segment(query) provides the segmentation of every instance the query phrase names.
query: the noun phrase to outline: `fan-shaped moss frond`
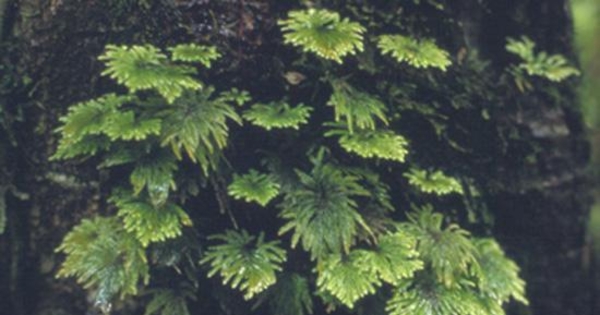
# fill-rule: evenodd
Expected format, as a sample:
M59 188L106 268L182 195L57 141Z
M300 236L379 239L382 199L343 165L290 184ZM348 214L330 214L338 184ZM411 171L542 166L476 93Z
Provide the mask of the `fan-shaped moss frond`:
M279 184L276 183L270 175L257 173L258 171L251 169L246 175L240 175L234 174L233 182L228 186L228 193L236 199L243 199L247 202L251 202L255 201L264 207L268 202L279 194Z
M220 55L217 50L215 46L204 46L191 43L189 44L180 44L175 46L168 49L172 53L171 59L175 61L194 62L198 62L204 65L205 67L210 68L212 62L220 57Z
M438 47L432 40L424 39L419 41L410 37L399 35L381 35L378 40L378 46L381 50L383 54L390 54L399 62L406 62L412 66L418 68L423 68L434 67L445 71L451 63L448 52Z
M110 199L118 208L118 216L122 218L125 230L133 234L138 239L142 246L147 247L150 243L163 241L181 235L183 225L191 226L192 222L186 212L182 208L170 202L160 206L155 206L141 198L135 197L125 191L121 191L114 194Z
M61 143L65 143L65 145L73 144L77 142L87 135L97 135L103 133L108 124L107 121L119 108L125 104L135 101L136 98L128 95L124 96L111 93L95 99L77 104L70 107L68 113L60 118L62 124L58 129L62 136Z
M106 134L112 140L132 140L139 141L145 139L151 135L158 135L161 129L161 120L154 118L146 118L136 117L135 112L130 110L124 111L117 109L120 104L105 102L103 101L113 97L109 96L72 107L73 111L63 119L65 124L58 129L64 135L60 142L65 142L72 145L88 135ZM132 99L129 97L115 97L111 102L118 98L122 101Z
M338 13L332 12L322 9L309 9L301 11L293 11L289 13L288 19L278 21L284 33L284 41L289 44L300 47L307 52L313 52L323 58L333 60L341 64L343 56L355 54L358 51L363 51L362 35L366 29L356 22L352 22L347 19L341 19Z
M414 280L409 279L401 281L395 289L393 297L388 301L386 309L389 315L488 315L492 315L479 299L474 291L463 288L448 288L423 274L421 277Z
M152 204L157 207L163 205L166 201L169 195L169 190L175 188L175 183L173 179L173 174L177 169L176 159L171 155L163 151L159 151L140 158L130 176L130 181L133 187L133 191L135 195L140 194L145 187Z
M202 87L201 83L191 76L197 73L194 68L188 66L176 65L169 63L167 57L155 47L150 45L140 46L122 46L108 45L104 54L99 57L100 60L105 61L107 68L102 74L110 77L119 83L124 85L132 92L143 90L154 89L170 103L180 96L184 90L196 90Z
M512 38L507 38L506 50L520 57L524 61L516 67L518 69L523 70L529 75L533 75L540 76L552 81L561 81L571 76L581 74L576 68L569 66L566 58L558 54L550 55L543 51L536 54L534 51L535 43L529 38L523 35L519 41Z
M355 198L369 195L368 191L359 184L359 178L348 174L331 164L323 161L324 153L322 149L312 160L314 168L308 173L296 170L299 181L299 186L286 192L285 198L281 205L282 209L280 216L288 221L280 230L280 235L293 229L292 242L294 248L300 240L304 249L310 252L313 259L332 253L348 252L360 227L369 230L364 220L358 212Z
M289 128L298 129L301 124L306 124L313 108L303 105L305 104L299 104L292 108L287 102L279 101L266 104L255 104L249 109L244 112L243 116L253 124L269 130L277 128Z
M356 126L360 129L375 129L376 125L376 119L387 125L386 106L376 97L358 90L353 87L343 80L335 80L332 82L333 92L328 102L329 105L334 107L336 121L345 120L349 131L352 133Z
M404 177L408 179L410 184L416 187L423 192L428 193L434 193L438 195L444 195L454 193L462 194L463 190L461 184L455 178L449 177L439 170L433 172L429 172L425 170L415 168L411 168L408 172L404 173Z
M76 277L78 283L82 284L86 288L94 288L97 292L95 304L103 308L109 307L111 300L116 296L124 297L131 294L135 295L140 282L147 283L149 278L148 269L144 249L134 236L122 230L122 225L116 217L106 218L98 217L92 220L85 219L68 233L57 250L66 254L66 258L57 276L62 277Z
M404 137L388 130L366 130L362 129L356 130L352 133L344 129L335 129L327 132L325 136L332 136L336 135L340 136L339 141L340 146L348 152L356 154L364 158L378 158L396 161L403 162L408 152L407 148L408 144Z
M534 50L535 48L535 44L530 38L526 36L522 36L519 41L513 38L507 38L507 43L505 46L506 50L522 58L523 60L531 62L531 61L535 60L535 54Z
M377 247L373 250L358 249L354 251L357 255L357 262L363 270L378 275L380 279L393 285L397 284L401 279L413 277L414 272L423 268L423 262L418 259L418 253L416 250L417 243L415 238L401 230L392 233L384 235L378 238Z
M146 306L146 309L144 315L186 315L190 315L186 300L196 300L195 291L190 287L181 287L183 288L171 289L154 289L149 291L152 293L152 298Z
M102 150L106 149L117 140L131 140L140 141L152 135L158 135L161 129L161 120L157 118L141 117L131 110L123 111L122 107L132 105L140 101L134 96L129 95L121 96L114 94L108 94L96 99L74 105L69 108L69 113L61 118L62 125L57 130L61 133L61 137L57 152L53 158L68 158L80 155L93 155Z
M310 289L308 280L304 277L295 273L284 273L277 279L277 283L268 290L268 300L269 306L273 314L284 315L303 315L312 314L313 303L312 298L312 294Z
M239 90L236 88L232 88L232 89L225 91L221 92L219 96L219 99L224 102L236 104L236 105L241 106L250 101L251 101L252 98L249 92L243 90Z
M354 251L347 255L331 254L320 261L317 267L318 271L317 285L320 289L328 291L345 305L352 308L357 300L367 295L375 293L375 290L382 284L376 273L365 270L361 265L361 254Z
M417 250L421 259L426 265L430 266L437 277L438 281L449 287L457 284L463 275L467 273L472 264L477 264L477 251L469 237L469 233L455 224L449 224L446 228L442 228L443 218L442 214L433 212L432 208L428 206L417 211L408 214L409 223L405 225L407 231L417 239L418 243Z
M211 277L218 273L222 276L224 284L229 284L232 288L236 288L244 292L244 298L249 299L261 292L276 282L276 272L281 270L280 264L285 260L286 252L279 247L277 241L265 242L264 237L262 233L257 237L249 235L245 230L239 231L228 230L223 234L218 234L208 238L223 242L218 245L211 246L205 256L201 261L202 264L210 264L211 268L208 275Z
M229 133L228 119L241 124L241 119L232 106L221 97L212 98L213 88L207 88L201 91L190 92L181 97L171 106L159 114L164 118L163 128L161 132L162 144L171 146L175 155L180 159L184 152L193 161L199 163L206 174L211 167L215 168L215 156L226 146Z
M145 119L138 116L132 111L116 111L107 116L105 127L103 132L113 140L133 140L138 141L146 139L149 135L159 135L161 128L161 120L153 118Z
M67 140L61 140L54 155L53 154L52 159L68 159L80 156L92 156L102 151L106 151L110 148L112 143L110 139L103 135L87 135L75 142L71 143Z
M511 297L524 304L528 304L525 294L525 282L518 276L519 268L512 260L508 259L498 243L492 239L477 239L474 242L479 254L478 257L478 267L476 274L478 281L478 286L482 293L491 298L499 304L508 301Z

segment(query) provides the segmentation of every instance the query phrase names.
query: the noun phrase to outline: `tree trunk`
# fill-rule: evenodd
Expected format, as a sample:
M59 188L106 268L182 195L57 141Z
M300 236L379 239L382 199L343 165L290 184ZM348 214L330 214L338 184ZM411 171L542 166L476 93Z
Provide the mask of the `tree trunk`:
M496 217L494 232L516 256L527 280L532 314L594 314L599 311L592 309L590 272L587 268L590 250L585 241L585 221L588 217L590 202L590 183L586 175L589 150L576 98L576 87L572 85L561 90L562 96L553 99L543 95L523 95L512 101L518 106L506 106L506 111L494 118L501 124L519 129L522 140L517 140L507 146L507 151L490 168L492 177L500 180L506 188L490 194L488 202ZM482 36L490 36L490 45L500 51L500 43L493 44L494 39L525 34L535 37L538 44L545 50L574 56L572 48L573 36L568 1L509 1L493 4L492 12L501 13L483 23ZM526 141L528 146L538 148L532 156L524 156L519 141ZM527 158L532 158L533 163L523 163Z
M7 12L15 2L0 0L0 22L2 34L7 34L7 27L13 29L2 43L16 65L19 77L12 77L16 86L0 100L7 132L2 135L2 176L0 180L0 192L5 192L8 225L0 240L0 280L0 313L17 315L34 314L80 314L89 308L84 293L72 281L54 280L59 261L54 251L66 232L83 217L99 211L103 194L110 188L102 186L101 174L88 167L76 167L68 163L51 163L48 159L55 149L57 120L69 104L99 95L108 84L97 78L101 68L95 58L107 43L169 42L180 15L158 10L117 17L97 1L77 0L49 1L29 0L19 1L18 14L9 27ZM600 310L592 310L590 272L584 268L585 256L584 228L589 206L588 189L584 170L588 157L581 118L576 108L575 85L560 88L561 95L554 98L541 92L519 93L514 85L485 126L504 144L457 162L469 166L482 186L487 188L485 200L495 218L494 233L522 268L531 305L527 307L513 307L508 314L561 315L592 315ZM498 1L460 0L447 6L461 23L461 33L457 33L455 46L479 51L482 57L491 61L494 71L505 68L511 59L504 49L507 36L527 35L535 39L540 49L573 57L571 24L567 0L529 1ZM474 147L484 147L487 141L478 124L468 124ZM282 12L269 12L274 15L282 16Z

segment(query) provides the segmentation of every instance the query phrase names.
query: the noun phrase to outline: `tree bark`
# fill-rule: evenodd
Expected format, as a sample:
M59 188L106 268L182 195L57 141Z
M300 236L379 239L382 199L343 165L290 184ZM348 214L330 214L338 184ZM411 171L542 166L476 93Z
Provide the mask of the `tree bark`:
M577 102L575 84L561 89L562 97L553 99L543 95L522 95L513 100L518 106L507 106L505 112L494 118L502 125L520 130L520 136L527 141L529 146L538 148L533 156L534 164L522 163L527 157L520 153L521 148L517 142L508 145L508 150L489 168L501 171L495 173L506 188L490 195L488 202L496 216L495 233L518 259L527 280L532 314L595 314L599 310L593 310L591 296L592 279L589 272L585 267L590 252L585 240L585 224L591 203L590 194L590 182L586 175L589 151ZM500 40L507 36L517 37L521 34L533 36L541 49L573 57L573 35L568 1L508 1L494 4L491 12L506 12L496 16L506 18L502 27L496 25L500 22L490 18L483 25L482 36L492 35L489 41ZM492 47L499 49L500 43L494 43Z

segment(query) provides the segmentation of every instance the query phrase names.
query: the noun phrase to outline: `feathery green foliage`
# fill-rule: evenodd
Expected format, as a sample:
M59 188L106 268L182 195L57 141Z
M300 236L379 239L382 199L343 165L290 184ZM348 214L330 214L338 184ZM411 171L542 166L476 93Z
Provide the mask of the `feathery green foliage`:
M423 39L419 41L410 37L399 35L383 35L378 38L377 45L383 54L389 54L399 62L406 62L412 66L418 68L426 68L431 67L438 68L445 71L451 63L448 52L440 48L430 39Z
M404 278L412 278L415 272L423 268L423 263L417 258L416 239L401 230L381 236L376 247L372 249L356 249L347 254L332 254L319 261L317 268L318 273L317 284L319 288L328 292L334 296L351 309L357 300L369 294L373 294L383 281L396 285Z
M236 174L234 174L233 182L229 185L228 189L229 195L233 196L236 199L243 199L247 202L252 202L254 201L264 207L275 197L279 194L279 185L273 180L272 176L265 174L261 174L252 168L248 173L241 176Z
M382 284L375 272L370 272L361 265L361 261L362 256L360 252L353 251L348 254L341 255L339 254L332 254L327 256L318 262L317 268L318 272L317 285L320 289L328 291L345 305L352 308L357 300L369 294L373 294L377 288Z
M110 301L116 296L123 298L128 295L136 295L140 282L147 283L149 278L149 271L143 247L141 243L132 235L126 232L116 217L105 218L98 217L92 220L85 219L70 232L66 236L57 250L67 255L58 273L58 277L76 277L78 282L86 289L92 288L96 289L95 303L105 309L110 307Z
M420 278L404 280L394 289L394 295L388 302L386 309L389 315L487 315L491 315L486 308L479 300L478 296L473 291L462 288L451 288L437 284L433 278L424 276Z
M354 153L364 158L378 158L396 161L403 162L408 152L407 148L408 143L404 137L389 130L372 130L358 129L351 133L345 129L338 128L326 132L324 136L339 136L339 145L348 152ZM331 124L333 127L337 124Z
M288 222L279 230L281 235L293 229L292 242L292 247L296 246L298 242L302 240L302 247L310 253L312 259L323 257L330 253L348 252L360 227L370 230L357 209L358 204L354 198L369 196L369 192L359 184L359 178L345 172L324 160L325 153L322 148L311 160L313 167L309 174L296 169L299 182L298 187L285 192L285 197L281 205L282 210L280 216Z
M118 95L111 93L95 99L80 103L70 107L67 115L60 118L60 121L64 124L58 129L61 133L64 141L70 144L80 141L85 136L102 134L112 116L124 105L136 101L135 97L130 95Z
M185 211L178 206L172 203L168 203L158 206L154 205L139 197L133 197L130 192L122 191L117 191L110 199L117 207L119 210L117 215L123 219L124 229L134 235L139 241L143 247L147 247L150 243L163 241L181 235L182 225L190 226L192 223Z
M69 113L61 118L62 126L57 129L62 135L57 151L53 157L55 159L64 159L82 155L94 155L100 151L107 150L112 142L119 140L134 141L143 140L152 135L158 135L161 129L161 120L157 118L144 118L137 116L132 110L122 111L122 107L135 103L139 100L133 95L125 95L121 96L110 93L93 100L74 105L69 109Z
M540 76L555 82L561 81L571 76L581 74L576 68L569 66L566 58L558 54L550 55L543 51L536 54L534 51L535 44L530 38L523 36L518 40L511 38L507 38L506 50L520 57L524 61L514 68L517 71L524 71L529 75Z
M212 97L214 88L207 88L200 91L186 93L170 106L159 113L164 120L164 126L161 132L162 145L169 145L177 157L181 158L184 152L193 161L199 163L206 174L210 168L216 168L216 156L220 150L226 147L229 133L228 120L241 124L241 119L229 103L230 95L223 95Z
M231 89L224 91L220 93L219 98L220 101L241 106L248 102L252 99L250 94L246 91L241 90L241 91L236 88L231 88Z
M165 54L155 47L150 45L138 46L122 46L108 45L104 54L99 57L100 61L105 61L107 68L102 74L110 77L119 83L125 85L132 93L133 91L154 89L170 103L180 96L186 90L196 90L202 88L202 83L192 77L196 72L195 68L185 65L176 65L170 62Z
M400 280L407 278L411 278L416 271L423 269L423 262L418 259L418 253L416 250L417 240L409 234L402 230L399 230L392 233L385 234L379 237L376 247L370 250L362 249L355 250L358 255L358 263L364 271L377 274L380 279L390 284L394 285L398 284Z
M474 240L474 243L478 251L478 268L475 269L475 274L478 279L478 286L482 294L491 298L500 305L504 302L507 302L511 297L524 304L528 304L525 294L525 283L518 275L519 269L517 265L511 260L507 258L497 242L492 239L486 238Z
M449 224L446 228L442 228L443 215L433 212L431 207L425 207L415 212L409 214L409 223L401 223L398 228L416 238L419 258L423 260L426 269L418 272L411 278L402 279L397 282L393 297L388 301L387 310L390 315L413 314L453 315L458 314L487 315L505 315L501 305L511 297L527 305L524 295L524 283L518 276L518 266L506 257L496 242L490 239L471 239L466 231L453 224Z
M243 117L247 120L252 122L252 124L262 127L267 130L282 128L288 128L299 129L300 124L306 124L313 108L303 105L305 104L299 104L292 108L288 103L281 101L264 104L255 104L249 109L244 112Z
M109 149L112 143L108 137L104 135L90 135L82 137L79 141L70 144L68 139L61 139L56 151L50 159L68 159L83 156L93 156Z
M449 287L456 285L460 282L462 274L466 273L471 265L477 263L476 259L478 254L476 248L469 238L469 233L455 224L450 224L443 229L443 215L439 213L434 213L431 206L426 206L416 212L408 213L410 223L404 225L407 231L417 239L419 256L426 264L430 265L439 282Z
M401 101L418 102L408 95L386 95L387 87L380 78L390 78L392 69L384 71L370 46L358 62L371 58L373 83L354 77L355 63L339 65L325 61L317 72L306 64L306 56L285 63L274 76L262 73L258 82L249 84L230 77L229 70L219 69L205 77L216 77L220 93L200 82L195 68L201 64L208 69L220 55L214 47L182 43L162 50L153 46L109 46L100 58L108 67L103 73L130 90L126 95L109 94L72 106L58 130L62 136L55 158L87 157L98 154L99 168L108 175L108 184L129 189L115 190L110 200L116 207L116 216L84 221L69 234L59 249L68 255L59 276L74 276L84 285L98 290L98 303L106 308L113 296L135 294L140 282L148 282L149 268L145 255L148 250L152 272L162 280L166 277L185 277L191 287L173 287L171 278L166 287L153 291L145 315L189 315L186 303L204 283L198 277L198 265L205 265L209 277L220 276L222 284L241 291L245 299L257 298L257 307L266 302L274 314L303 315L312 314L314 286L327 307L343 305L352 309L363 296L391 291L393 295L387 306L388 315L505 315L501 306L511 298L526 304L523 281L518 277L518 268L493 240L474 239L456 224L444 224L444 216L427 206L408 215L408 222L397 222L391 212L407 206L405 197L391 198L386 173L394 167L377 159L405 162L409 140L387 125L398 118ZM341 64L344 58L362 51L367 29L324 8L290 12L288 18L279 22L287 44ZM421 41L396 34L374 37L381 52L417 68L435 67L445 71L450 64L449 54L427 39ZM403 195L418 204L421 196L430 202L432 197L418 193L462 193L461 183L439 171L429 172L413 168L404 176L419 189ZM289 231L294 260L284 264L287 255L278 240L265 241L263 233L252 235L242 228L259 221L245 203L236 203L236 209L229 209L230 198L254 202L268 209L259 215L273 215L275 207L283 225L267 227L282 240ZM270 141L248 141L225 151L230 141L230 122L242 125L242 118L263 129ZM310 113L326 105L333 107L334 117L323 125L332 128L324 133L299 127L309 122ZM182 207L193 209L218 202L220 211L209 209L193 213L197 226L207 222L214 235L207 238L195 233L205 228L185 229L193 223ZM239 108L251 100L250 93L226 86L226 82L241 82L272 103L255 103L248 109ZM296 86L286 75L290 65L303 73L322 74L316 81ZM230 313L227 289L202 298L217 299L224 313ZM441 91L446 88L431 78L414 84L418 89ZM268 155L267 174L255 171L255 152ZM282 84L273 93L260 91L260 84L276 77ZM337 136L342 150L327 150L325 137ZM221 214L227 214L236 230L224 230ZM185 174L193 165L199 167L204 174ZM318 81L331 85L331 95L326 92ZM294 128L294 132L271 132L279 128ZM281 193L282 197L275 206L270 202ZM246 131L235 129L235 140ZM362 10L346 11L360 17ZM234 170L248 170L247 174L237 175ZM308 152L308 161L296 153ZM227 186L226 179L233 172L232 182ZM395 180L394 189L406 183ZM422 152L416 151L413 158L418 159ZM440 113L432 106L431 115Z
M438 195L444 195L454 193L462 194L463 190L461 184L455 178L449 177L439 170L432 172L428 172L427 170L419 169L413 167L403 175L408 179L410 184L416 187L423 192L428 193L434 193Z
M192 44L180 44L175 46L168 49L172 54L171 60L175 61L194 62L199 62L207 68L210 68L212 62L220 57L220 55L217 50L215 46L203 46L191 43Z
M306 10L289 12L288 19L278 21L284 34L284 42L296 46L300 46L306 52L314 52L320 57L342 63L342 58L347 55L351 55L363 50L362 35L366 30L358 23L352 22L346 18L342 19L338 13L322 9L310 9Z
M132 111L116 111L110 115L103 126L104 132L111 140L133 140L138 141L143 140L152 135L159 135L161 128L161 119L144 119L136 116L136 114Z
M108 45L106 53L99 59L106 61L108 68L104 73L130 89L130 93L140 90L155 89L170 104L164 105L162 99L150 98L139 98L133 94L121 95L111 94L71 107L69 114L62 118L63 125L58 130L63 135L54 158L68 158L80 155L93 154L109 149L111 142L126 141L141 141L157 136L163 146L170 146L177 158L181 159L184 152L194 162L199 163L205 173L217 166L220 152L227 145L228 131L228 119L241 124L241 119L230 103L240 105L249 99L248 93L233 89L213 97L214 87L198 90L201 86L181 83L163 72L171 74L179 71L183 67L173 63L154 46L117 47ZM172 47L173 59L202 62L207 65L218 56L214 48L190 44ZM136 192L146 183L134 183L138 174L142 170L138 169L131 175ZM162 190L162 197L157 197L155 201L166 198L164 181L161 186L149 193L156 194ZM196 71L189 71L185 75L187 79L196 82L192 75ZM151 169L152 172L165 174L157 169Z
M273 314L284 315L303 315L312 314L313 305L312 296L309 286L309 281L304 277L296 273L284 273L278 277L276 284L269 288L267 295L269 306Z
M164 151L160 151L143 157L138 160L135 167L130 176L130 181L135 195L139 195L145 188L150 198L151 203L156 207L163 205L166 201L169 195L169 190L176 187L173 178L173 174L177 169L176 161L173 156Z
M107 149L110 145L110 137L106 133L107 128L113 124L113 120L119 116L119 108L124 105L135 101L136 97L128 95L122 96L111 93L95 99L77 104L69 108L68 114L60 118L62 126L57 129L62 135L57 151L52 158L57 159L64 159L82 155L94 155L99 151Z
M386 114L386 106L376 97L358 90L353 87L343 80L334 80L332 83L333 92L329 100L328 105L333 106L335 113L335 121L345 120L349 131L352 133L355 128L364 129L375 129L377 119L382 123L388 125Z
M232 288L236 288L244 292L244 298L249 299L271 286L276 282L276 276L275 272L281 270L280 264L286 260L286 252L278 246L278 241L265 242L263 232L257 237L249 235L245 230L239 231L228 230L223 234L211 235L209 239L221 241L222 244L211 246L205 256L200 262L202 264L210 264L211 268L208 275L211 277L219 273L223 279L223 284L229 284Z

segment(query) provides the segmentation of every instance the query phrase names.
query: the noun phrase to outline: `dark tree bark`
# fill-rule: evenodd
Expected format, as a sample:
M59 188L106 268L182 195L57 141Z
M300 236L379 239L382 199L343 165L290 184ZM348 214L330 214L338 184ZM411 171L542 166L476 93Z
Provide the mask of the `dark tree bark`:
M589 249L585 243L585 223L590 205L589 182L585 175L588 158L588 145L585 139L582 120L576 104L575 85L561 90L561 99L550 99L541 95L519 96L512 101L518 106L507 106L506 111L495 118L502 125L520 130L520 136L529 146L537 148L535 163L522 163L527 157L520 154L518 141L509 145L505 155L499 157L491 167L501 171L490 177L500 178L505 188L490 195L488 201L496 216L495 233L520 257L519 262L528 281L528 290L533 314L595 314L591 302L591 279L585 267ZM490 17L483 25L482 36L491 35L490 41L501 41L504 36L514 36L525 33L535 37L541 46L573 57L572 44L573 37L568 1L508 1L494 4L491 12L505 12L498 15L502 21ZM489 43L496 51L500 51L500 43Z
M0 192L5 192L8 224L0 242L0 313L19 315L32 314L80 314L89 307L82 291L71 281L54 280L59 261L54 251L67 231L82 218L102 209L102 197L109 188L104 185L102 175L90 167L48 162L56 144L56 136L53 132L58 118L70 104L101 94L110 84L96 76L102 68L95 58L108 43L167 43L181 37L177 25L191 21L184 16L200 13L185 12L185 4L196 1L174 1L182 6L175 8L167 1L157 1L152 10L114 14L103 1L81 0L46 1L35 0L9 1L0 1L3 61L14 66L14 87L8 91L0 90L0 103L6 128L2 135ZM551 97L546 93L520 93L515 87L509 88L489 120L464 123L466 139L476 154L465 154L447 163L468 169L485 190L485 201L495 218L494 233L522 268L531 307L513 307L508 314L563 315L591 315L600 310L592 310L590 272L584 268L585 254L584 232L589 200L584 169L589 156L580 115L576 108L575 85L570 83L559 88L560 97ZM517 37L526 33L547 51L573 56L571 23L567 0L534 1L530 0L492 1L462 0L450 3L446 9L460 22L458 28L431 30L446 39L452 38L453 54L458 54L460 49L475 50L499 72L512 60L504 48L507 36ZM283 15L276 1L267 1L271 11L263 12L271 21ZM256 43L248 39L241 40L240 49ZM234 8L242 0L224 2ZM425 12L425 19L434 19L435 15Z

